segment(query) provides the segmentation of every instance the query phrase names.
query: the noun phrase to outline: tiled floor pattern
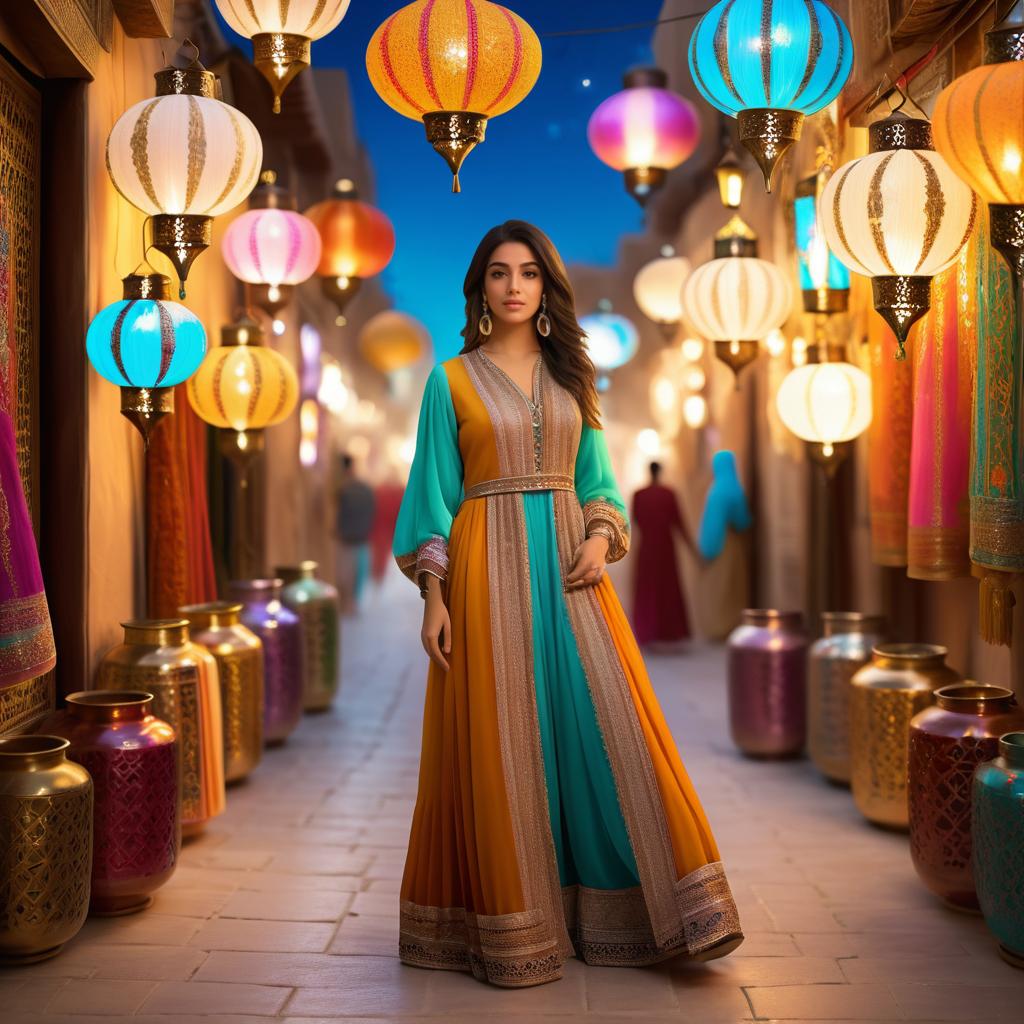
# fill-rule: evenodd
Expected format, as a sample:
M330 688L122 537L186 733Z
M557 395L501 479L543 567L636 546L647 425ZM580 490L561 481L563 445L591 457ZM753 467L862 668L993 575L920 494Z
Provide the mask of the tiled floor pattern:
M404 968L396 958L397 893L415 787L425 665L417 645L419 600L404 593L374 602L361 620L346 622L343 696L333 713L306 718L287 746L269 752L249 782L230 791L228 811L185 849L178 873L142 916L90 921L59 958L28 968L0 972L0 1021L6 1024L128 1018L152 1024L253 1024L285 1018L296 1024L331 1021L480 1021L483 1015L517 1024L564 1021L712 1024L755 1020L1024 1022L1024 974L1000 962L980 919L947 911L920 886L911 866L905 837L871 828L859 819L846 792L819 781L807 762L766 764L741 760L730 745L724 720L723 653L711 648L649 659L650 668L670 724L712 819L738 900L748 940L734 956L708 966L671 964L645 970L588 968L572 960L559 983L522 991L495 990L463 975Z

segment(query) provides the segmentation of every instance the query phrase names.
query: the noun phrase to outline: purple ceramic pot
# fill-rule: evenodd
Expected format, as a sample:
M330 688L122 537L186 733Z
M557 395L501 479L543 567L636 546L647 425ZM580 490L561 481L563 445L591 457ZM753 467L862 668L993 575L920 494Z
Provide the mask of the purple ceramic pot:
M264 740L267 745L282 744L296 727L303 712L304 676L302 634L299 617L283 605L280 599L283 582L279 579L258 579L232 582L229 586L231 598L242 603L241 622L260 638L263 644L264 668Z
M806 730L806 672L808 641L800 613L758 609L743 611L741 623L731 634L728 641L728 688L731 734L736 745L746 755L756 757L788 757L800 755L804 747Z
M38 727L69 741L68 757L88 770L94 782L94 837L90 907L92 914L111 916L139 912L152 902L151 893L165 883L175 870L181 843L178 743L172 726L152 714L153 695L145 692L100 690L74 693L67 697L67 708L53 715Z

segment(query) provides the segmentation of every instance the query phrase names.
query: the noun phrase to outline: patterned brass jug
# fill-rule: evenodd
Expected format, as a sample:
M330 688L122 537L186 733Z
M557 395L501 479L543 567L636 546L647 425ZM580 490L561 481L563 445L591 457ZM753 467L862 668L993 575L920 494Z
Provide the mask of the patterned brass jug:
M889 643L873 649L871 662L856 673L851 682L851 787L855 804L866 819L876 824L905 830L909 823L907 786L910 719L934 701L934 690L960 681L960 676L945 664L947 649L939 645Z
M189 621L191 640L207 649L217 661L223 714L225 774L228 784L243 780L261 760L263 744L264 688L263 648L260 639L240 621L242 604L226 602L213 602L205 604L185 606L177 611Z
M93 782L85 768L65 758L69 743L61 737L40 735L0 739L0 962L10 964L30 963L54 956L81 928L88 913L93 842Z
M122 623L125 633L124 643L113 648L104 655L97 672L94 689L145 691L154 694L153 714L170 724L178 736L181 762L182 833L187 836L197 834L209 819L222 812L225 805L222 722L218 674L215 659L203 648L189 641L187 620L138 620Z
M316 578L315 573L318 566L315 561L304 561L295 566L279 566L274 572L285 584L281 593L281 602L300 618L304 651L303 707L306 712L327 710L336 696L340 681L340 609L338 592L335 587Z

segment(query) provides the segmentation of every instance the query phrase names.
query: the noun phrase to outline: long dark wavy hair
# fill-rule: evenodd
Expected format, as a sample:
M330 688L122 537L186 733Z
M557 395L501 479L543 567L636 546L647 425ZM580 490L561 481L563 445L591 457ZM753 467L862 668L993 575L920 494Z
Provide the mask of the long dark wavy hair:
M584 333L577 320L574 294L564 263L552 242L541 230L525 221L509 220L489 230L477 248L465 277L464 288L467 322L461 333L465 341L462 353L468 353L479 347L486 339L479 329L482 316L486 269L494 252L504 242L520 242L529 248L540 265L551 328L549 337L537 335L545 365L555 380L576 399L585 424L600 429L600 410L595 381L595 369L582 340Z

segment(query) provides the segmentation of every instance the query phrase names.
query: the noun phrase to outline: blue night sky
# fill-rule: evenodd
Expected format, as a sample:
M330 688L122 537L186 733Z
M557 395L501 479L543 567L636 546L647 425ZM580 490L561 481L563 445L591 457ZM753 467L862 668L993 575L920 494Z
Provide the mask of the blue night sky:
M537 85L521 105L489 123L485 143L468 156L461 175L463 193L452 195L449 169L427 143L423 126L390 110L372 89L365 68L365 49L376 27L403 4L400 0L354 0L344 20L330 36L313 44L313 66L344 67L350 78L358 131L376 169L377 203L394 222L397 238L396 256L382 277L396 307L420 319L430 332L438 360L450 357L461 347L463 277L477 243L488 228L505 219L520 218L536 223L551 236L567 263L613 264L620 236L642 228L641 209L625 192L620 175L599 162L587 145L586 126L590 114L603 99L620 89L623 71L652 61L652 28L566 38L545 38L545 33L656 20L662 0L508 0L504 4L528 21L541 38L544 64ZM251 44L222 24L225 33L251 58Z

